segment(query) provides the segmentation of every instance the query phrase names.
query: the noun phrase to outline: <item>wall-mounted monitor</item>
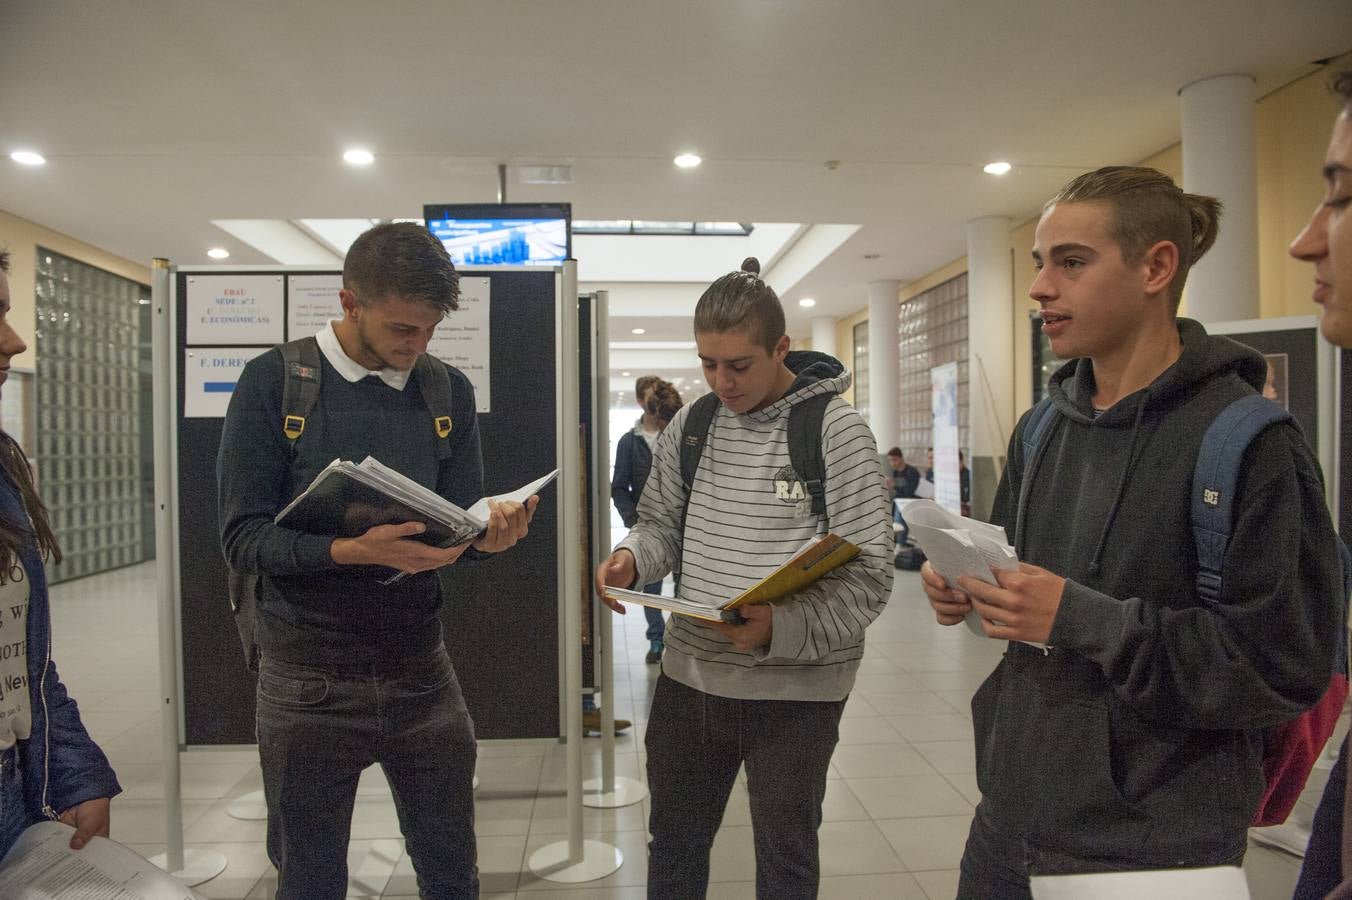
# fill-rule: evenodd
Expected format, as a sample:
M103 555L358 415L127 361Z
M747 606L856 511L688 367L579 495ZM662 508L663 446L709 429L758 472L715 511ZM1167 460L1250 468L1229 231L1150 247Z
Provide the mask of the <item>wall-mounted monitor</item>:
M571 204L430 204L424 206L424 218L427 228L443 243L456 266L511 265L557 265L571 256Z

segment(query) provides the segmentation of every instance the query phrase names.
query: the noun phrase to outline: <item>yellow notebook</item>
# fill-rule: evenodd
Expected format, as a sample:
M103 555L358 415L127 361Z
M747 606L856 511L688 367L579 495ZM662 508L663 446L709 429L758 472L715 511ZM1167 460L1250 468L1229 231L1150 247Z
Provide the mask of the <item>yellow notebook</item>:
M836 568L860 554L860 548L832 532L808 542L787 561L757 583L730 600L720 604L645 594L641 592L611 587L606 590L607 595L617 601L645 606L702 619L735 623L742 621L738 607L758 603L777 603L790 597Z

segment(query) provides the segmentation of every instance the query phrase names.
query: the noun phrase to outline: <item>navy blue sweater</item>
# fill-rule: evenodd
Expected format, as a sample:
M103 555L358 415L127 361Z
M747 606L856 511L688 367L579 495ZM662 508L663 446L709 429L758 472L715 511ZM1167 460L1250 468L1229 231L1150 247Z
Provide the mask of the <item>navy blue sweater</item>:
M295 447L288 447L281 430L284 362L277 348L248 363L229 404L218 459L220 526L225 558L234 571L263 575L256 632L260 650L268 658L304 665L341 668L388 665L435 648L441 639L439 579L434 571L413 575L387 587L378 582L392 571L384 567L338 566L329 553L335 536L307 534L274 525L274 516L336 458L359 461L368 455L465 508L482 497L482 464L473 388L463 374L449 366L452 384L452 453L439 464L433 423L414 374L402 392L371 376L351 384L324 360L319 398Z

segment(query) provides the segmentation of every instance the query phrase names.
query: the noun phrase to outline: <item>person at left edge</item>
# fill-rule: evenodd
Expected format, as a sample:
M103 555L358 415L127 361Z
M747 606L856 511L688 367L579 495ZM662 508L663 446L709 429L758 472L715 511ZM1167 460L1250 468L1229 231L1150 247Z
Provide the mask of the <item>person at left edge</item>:
M60 563L61 554L27 459L15 438L0 429L0 629L5 635L15 628L26 640L4 639L34 652L13 654L0 662L0 676L6 681L26 680L26 690L6 692L4 710L0 717L0 857L7 852L27 826L45 820L58 820L76 828L69 845L78 851L94 836L109 835L110 799L122 791L107 758L85 730L76 702L68 695L51 658L51 622L44 563L47 556ZM0 386L8 379L11 360L26 351L26 346L7 319L10 310L9 253L0 249Z
M277 900L324 900L346 896L349 831L359 774L379 762L390 784L421 895L428 900L479 896L471 787L476 756L474 732L441 635L439 612L443 599L437 570L461 560L508 549L526 534L538 497L523 504L491 502L488 532L473 542L442 550L408 538L423 530L419 522L376 526L355 539L303 533L275 525L274 516L335 458L359 460L369 455L465 508L483 495L481 451L472 386L463 374L450 366L452 433L439 438L416 382L415 364L443 317L456 308L460 280L444 248L428 231L412 223L380 224L357 238L344 259L341 317L317 336L323 356L319 398L293 448L282 433L283 358L277 348L252 360L243 371L228 408L218 459L221 536L231 570L261 575L256 631L260 657L257 696L257 731L268 812L267 847L278 874ZM394 569L412 575L389 586L379 582ZM438 462L438 440L452 441L451 453Z

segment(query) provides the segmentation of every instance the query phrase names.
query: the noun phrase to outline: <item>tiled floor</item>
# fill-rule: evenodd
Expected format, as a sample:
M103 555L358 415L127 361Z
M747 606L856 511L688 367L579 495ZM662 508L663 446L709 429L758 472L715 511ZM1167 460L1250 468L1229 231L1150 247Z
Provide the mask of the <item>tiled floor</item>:
M968 699L1002 652L1000 644L935 625L913 573L899 572L891 604L870 630L862 669L845 714L828 784L821 837L822 898L951 898L976 792ZM112 836L147 856L162 852L165 838L153 567L143 565L53 588L54 658L89 727L110 756L127 791L113 803ZM485 898L643 898L647 803L617 810L586 810L586 836L612 843L624 852L623 867L603 880L583 885L559 885L537 879L524 862L535 849L566 837L565 747L547 742L485 742L480 748L478 807L479 862ZM250 749L182 753L182 824L187 846L215 848L228 858L226 871L197 889L209 898L270 898L275 881L264 847L265 823L232 819L226 811L229 800L262 787L255 754ZM373 768L359 790L350 853L351 898L415 897L416 887L383 776ZM657 667L644 665L643 616L617 618L617 710L636 725L617 741L617 773L642 779L645 758L640 747ZM725 900L754 897L752 835L745 787L737 785L712 853L710 897ZM1245 865L1255 900L1287 900L1298 872L1298 859L1253 845ZM586 778L599 774L599 740L584 742Z

